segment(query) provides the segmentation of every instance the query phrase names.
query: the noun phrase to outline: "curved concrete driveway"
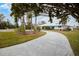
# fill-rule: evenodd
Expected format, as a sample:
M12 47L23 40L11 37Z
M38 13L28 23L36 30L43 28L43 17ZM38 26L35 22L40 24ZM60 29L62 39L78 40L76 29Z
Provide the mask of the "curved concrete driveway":
M67 39L64 35L61 34L56 32L47 31L46 30L47 34L34 40L24 43L9 47L0 49L0 55L11 56L70 56L74 55L71 48L69 43Z

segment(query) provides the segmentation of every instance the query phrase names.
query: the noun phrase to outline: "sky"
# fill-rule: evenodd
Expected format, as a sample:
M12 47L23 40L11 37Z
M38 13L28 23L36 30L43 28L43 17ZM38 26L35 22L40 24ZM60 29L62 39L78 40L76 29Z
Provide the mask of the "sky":
M2 15L3 13L6 18L7 20L8 18L10 22L14 24L14 19L10 16L11 10L10 11L11 7L11 3L0 3L0 12ZM70 15L68 19L69 21L68 20L67 25L72 25L70 26L78 25L78 22L77 24L76 19L71 16ZM44 22L49 23L48 20L49 22L49 17L42 16L38 16L37 19L39 20L37 20L39 24L41 21L46 21ZM59 18L58 20L55 16L54 18L51 19L53 19L53 23L56 24L59 22ZM32 21L34 22L32 23L36 23L35 22L34 18L35 20L34 16ZM19 21L19 23L20 23L20 22Z
M5 20L8 19L10 19L8 20L12 23L14 23L14 21L12 17L10 16L11 10L10 11L11 7L11 4L9 3L0 3L0 14L3 14L5 16Z

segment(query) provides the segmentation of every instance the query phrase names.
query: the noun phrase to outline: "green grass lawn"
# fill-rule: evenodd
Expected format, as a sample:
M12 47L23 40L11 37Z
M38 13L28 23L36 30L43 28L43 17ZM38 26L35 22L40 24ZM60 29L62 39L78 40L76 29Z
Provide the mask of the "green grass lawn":
M0 48L2 48L14 45L18 44L32 40L41 36L45 34L45 32L39 32L36 34L28 35L24 35L18 34L15 32L0 32Z
M79 56L79 31L77 30L75 31L60 31L60 33L63 33L68 39L72 48L75 55Z

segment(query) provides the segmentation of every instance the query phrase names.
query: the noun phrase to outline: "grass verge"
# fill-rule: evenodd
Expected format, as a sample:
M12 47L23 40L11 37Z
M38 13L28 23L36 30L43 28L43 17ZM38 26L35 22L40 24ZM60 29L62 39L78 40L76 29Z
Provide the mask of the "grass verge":
M47 33L44 32L39 32L35 34L31 35L24 35L18 34L15 32L0 32L0 48L2 48L15 45L18 44L29 41L44 35L45 34Z

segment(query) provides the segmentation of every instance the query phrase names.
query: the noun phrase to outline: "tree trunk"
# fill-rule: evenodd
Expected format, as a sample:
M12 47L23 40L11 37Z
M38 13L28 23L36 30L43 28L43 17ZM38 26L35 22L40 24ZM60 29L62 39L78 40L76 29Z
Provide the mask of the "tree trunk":
M31 18L31 32L32 30L32 16Z
M35 16L35 31L37 31L37 16Z
M50 10L49 13L49 20L52 24L52 18Z
M35 16L35 25L37 25L37 16Z
M17 17L16 25L17 29L19 27L18 23L18 19Z
M24 15L23 17L23 22L22 20L23 30L24 34L25 32L25 28L26 30L25 24Z
M65 24L63 22L62 27L63 25L63 32L65 29Z

